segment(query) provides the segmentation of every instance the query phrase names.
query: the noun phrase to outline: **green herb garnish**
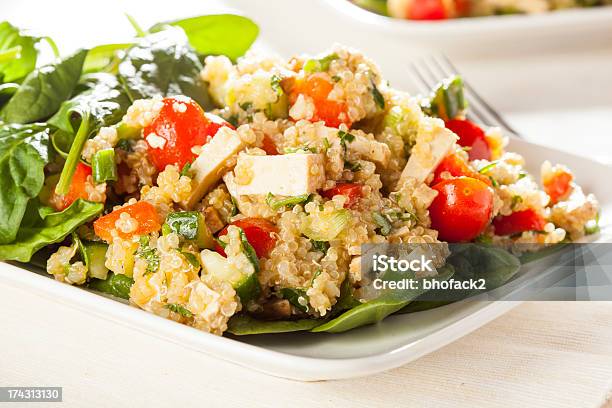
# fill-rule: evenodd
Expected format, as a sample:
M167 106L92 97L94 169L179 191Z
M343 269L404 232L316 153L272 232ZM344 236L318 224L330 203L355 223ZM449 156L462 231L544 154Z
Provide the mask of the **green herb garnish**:
M292 206L306 202L310 198L310 194L306 194L302 195L289 197L281 199L275 200L273 193L268 193L266 198L266 202L273 210L277 210L282 207L288 206Z
M164 306L171 311L180 315L188 318L193 317L193 313L183 306L178 304L172 303L168 304Z
M385 236L389 235L392 229L392 226L390 222L385 216L378 212L373 212L375 213L372 213L373 218L377 225L379 226L381 235Z

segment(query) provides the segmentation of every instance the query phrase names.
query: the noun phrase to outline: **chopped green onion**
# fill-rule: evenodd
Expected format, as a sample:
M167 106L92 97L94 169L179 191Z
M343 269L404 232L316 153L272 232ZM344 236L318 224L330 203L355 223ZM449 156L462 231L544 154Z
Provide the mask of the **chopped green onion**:
M350 210L341 209L330 213L316 213L308 216L303 223L302 228L302 233L309 238L316 241L323 241L328 242L334 239L348 226L351 216Z
M496 161L494 161L480 169L479 172L481 174L485 174L489 172L500 163Z
M600 232L600 226L599 224L600 214L598 213L595 219L591 220L588 221L585 226L584 231L586 235L591 235Z
M118 178L117 171L117 167L115 159L115 152L113 148L97 151L92 159L92 174L94 183L99 184L108 181L116 181Z
M275 200L273 194L269 193L266 198L266 202L273 210L277 210L282 207L288 206L292 206L306 202L309 198L311 194L304 194L302 195L289 197L282 199Z
M335 53L333 53L320 59L311 59L306 61L303 68L306 73L310 73L326 71L328 70L333 60L334 61L340 57Z
M389 235L392 229L392 225L386 217L380 213L376 212L375 211L372 215L372 216L377 225L380 227L380 231L381 235L385 236Z
M171 304L166 304L165 307L171 311L180 315L188 318L193 317L193 313L183 306L178 304L170 303Z
M89 134L90 116L88 112L87 112L82 115L82 120L67 157L58 182L55 189L56 194L63 196L69 192L72 179L78 163L79 163L82 151Z

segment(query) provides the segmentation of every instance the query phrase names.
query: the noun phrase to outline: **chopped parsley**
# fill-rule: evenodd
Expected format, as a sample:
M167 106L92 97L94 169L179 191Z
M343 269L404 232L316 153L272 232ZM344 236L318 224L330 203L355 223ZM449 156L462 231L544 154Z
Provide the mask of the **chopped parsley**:
M326 136L323 140L323 142L325 150L326 152L331 146L331 145L328 139L327 138Z
M179 304L173 303L169 303L171 304L166 304L165 307L171 311L180 315L188 318L193 317L193 313L183 306Z
M249 101L241 104L239 104L239 106L242 110L246 111L253 107L253 103Z
M381 110L385 108L385 101L383 96L376 86L372 80L372 93L374 100L376 104Z
M284 149L284 153L286 154L297 153L317 153L317 148L313 147L306 145L307 146L293 147L289 147Z
M325 241L321 241L311 240L312 248L316 251L321 252L325 254L331 245L329 243Z
M180 176L186 176L188 175L192 165L192 163L190 162L185 163L185 164L180 172Z
M116 147L127 152L132 152L132 149L130 141L127 139L122 139L117 142Z
M149 247L149 242L150 240L148 236L145 235L140 237L139 248L135 254L142 259L147 263L146 274L153 273L159 268L160 262L160 257L157 249Z
M338 131L338 137L340 138L340 142L346 153L347 148L346 144L349 143L353 142L355 140L355 136L350 133L341 130Z
M522 171L519 173L518 180L524 179L523 178L527 177L528 173L524 171Z
M259 273L260 268L259 261L256 253L254 249L249 242L243 229L239 228L239 233L243 251L246 256L250 262L254 266L255 273Z
M345 160L344 165L345 168L354 172L361 170L361 165L358 163L356 163L348 161Z
M179 251L193 267L198 268L201 266L200 262L197 257L197 256L190 252L184 251Z
M514 210L518 204L522 203L523 202L523 198L522 197L518 195L514 195L512 198L511 205L511 209Z
M272 88L279 96L283 94L284 92L281 86L281 83L282 79L277 75L272 75L270 83Z

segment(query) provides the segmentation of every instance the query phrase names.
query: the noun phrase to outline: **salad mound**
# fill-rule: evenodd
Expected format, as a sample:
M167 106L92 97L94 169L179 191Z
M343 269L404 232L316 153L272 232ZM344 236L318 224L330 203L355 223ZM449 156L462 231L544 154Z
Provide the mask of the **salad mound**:
M288 59L245 52L255 38L257 27L243 16L209 16L157 25L132 43L100 47L77 53L15 79L2 63L0 69L13 91L2 101L0 133L0 164L3 174L0 201L0 259L33 262L42 259L48 273L66 284L81 285L128 300L131 305L210 333L252 334L302 330L337 332L368 324L405 309L421 292L371 293L361 261L365 244L420 244L438 247L434 271L417 278L447 279L468 261L487 266L500 286L513 277L521 263L512 253L522 244L549 246L596 232L598 204L594 196L583 192L566 166L544 162L537 178L525 171L522 156L506 151L507 138L498 130L468 121L461 77L447 78L428 96L414 96L390 87L375 64L358 51L338 45L318 56L299 55ZM451 256L446 244L468 242L484 244ZM453 267L446 265L458 257L465 257ZM192 29L200 24L213 32ZM222 24L203 24L214 18ZM199 37L217 40L212 45Z

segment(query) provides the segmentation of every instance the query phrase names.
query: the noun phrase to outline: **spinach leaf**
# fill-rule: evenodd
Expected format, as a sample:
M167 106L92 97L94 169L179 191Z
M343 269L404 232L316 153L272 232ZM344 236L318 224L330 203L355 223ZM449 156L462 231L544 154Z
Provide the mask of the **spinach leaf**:
M134 282L132 278L122 274L117 274L109 273L107 279L103 280L93 278L88 284L88 287L100 292L109 294L116 297L128 300L131 287Z
M421 283L417 289L399 289L382 291L378 297L352 308L330 321L313 329L312 332L322 332L339 333L370 324L376 323L380 321L403 308L420 295L426 291ZM449 265L439 269L439 275L432 279L441 280L448 280L453 274L453 269ZM384 280L391 281L397 281L407 277L396 273L393 273L383 277Z
M89 113L91 122L89 129L90 133L94 133L101 127L114 125L120 121L130 105L130 101L122 86L116 76L108 73L99 73L97 74L90 74L83 77L76 89L77 95L71 99L62 103L60 110L47 122L59 129L70 134L75 134L84 113ZM70 146L62 146L65 148Z
M38 210L38 215L33 211L29 212L30 216L21 227L14 242L0 246L0 260L14 260L22 262L28 262L34 253L47 245L59 242L81 225L95 217L103 211L103 204L78 199L66 209L60 212L53 212L48 207L44 207L34 200L33 208Z
M84 74L100 72L116 73L120 61L123 57L123 55L127 49L133 45L133 43L118 43L116 44L108 44L97 46L89 50L84 63L83 70Z
M280 321L268 321L258 320L247 315L238 315L233 317L229 320L227 332L236 335L244 335L265 334L291 332L310 330L322 324L326 320L318 319L308 319Z
M192 47L201 55L225 55L234 61L245 53L257 38L259 31L258 26L251 20L243 16L228 14L221 14L217 15L207 15L162 23L157 24L150 28L149 32L158 32L169 26L181 27L185 32Z
M185 33L179 28L171 27L165 30L139 39L137 44L129 49L124 59L119 66L119 77L132 101L139 99L161 96L187 95L195 100L206 110L212 109L214 106L211 101L206 85L199 77L202 66L195 52L189 45Z
M0 120L12 123L29 123L48 118L58 110L62 102L69 98L78 82L87 50L80 50L74 54L56 63L44 66L34 71L27 76L18 90L0 112Z
M18 81L22 79L35 69L38 55L36 45L40 40L40 38L29 35L4 20L0 25L0 55L4 53L10 53L9 50L16 50L18 57L14 58L8 58L4 61L0 61L0 83Z
M454 279L462 281L484 279L486 283L487 292L500 287L511 280L520 269L521 263L519 259L504 249L488 245L474 244L461 244L452 247L452 254L448 259L448 263L454 267L455 271ZM400 312L407 313L426 310L441 306L461 300L482 292L469 290L434 290L426 293L427 301L418 299ZM431 300L437 298L441 300Z
M27 203L30 199L38 195L44 183L44 167L49 161L50 150L49 141L49 130L46 125L41 124L23 125L5 125L0 126L0 185L0 245L12 242L15 238L25 212Z

